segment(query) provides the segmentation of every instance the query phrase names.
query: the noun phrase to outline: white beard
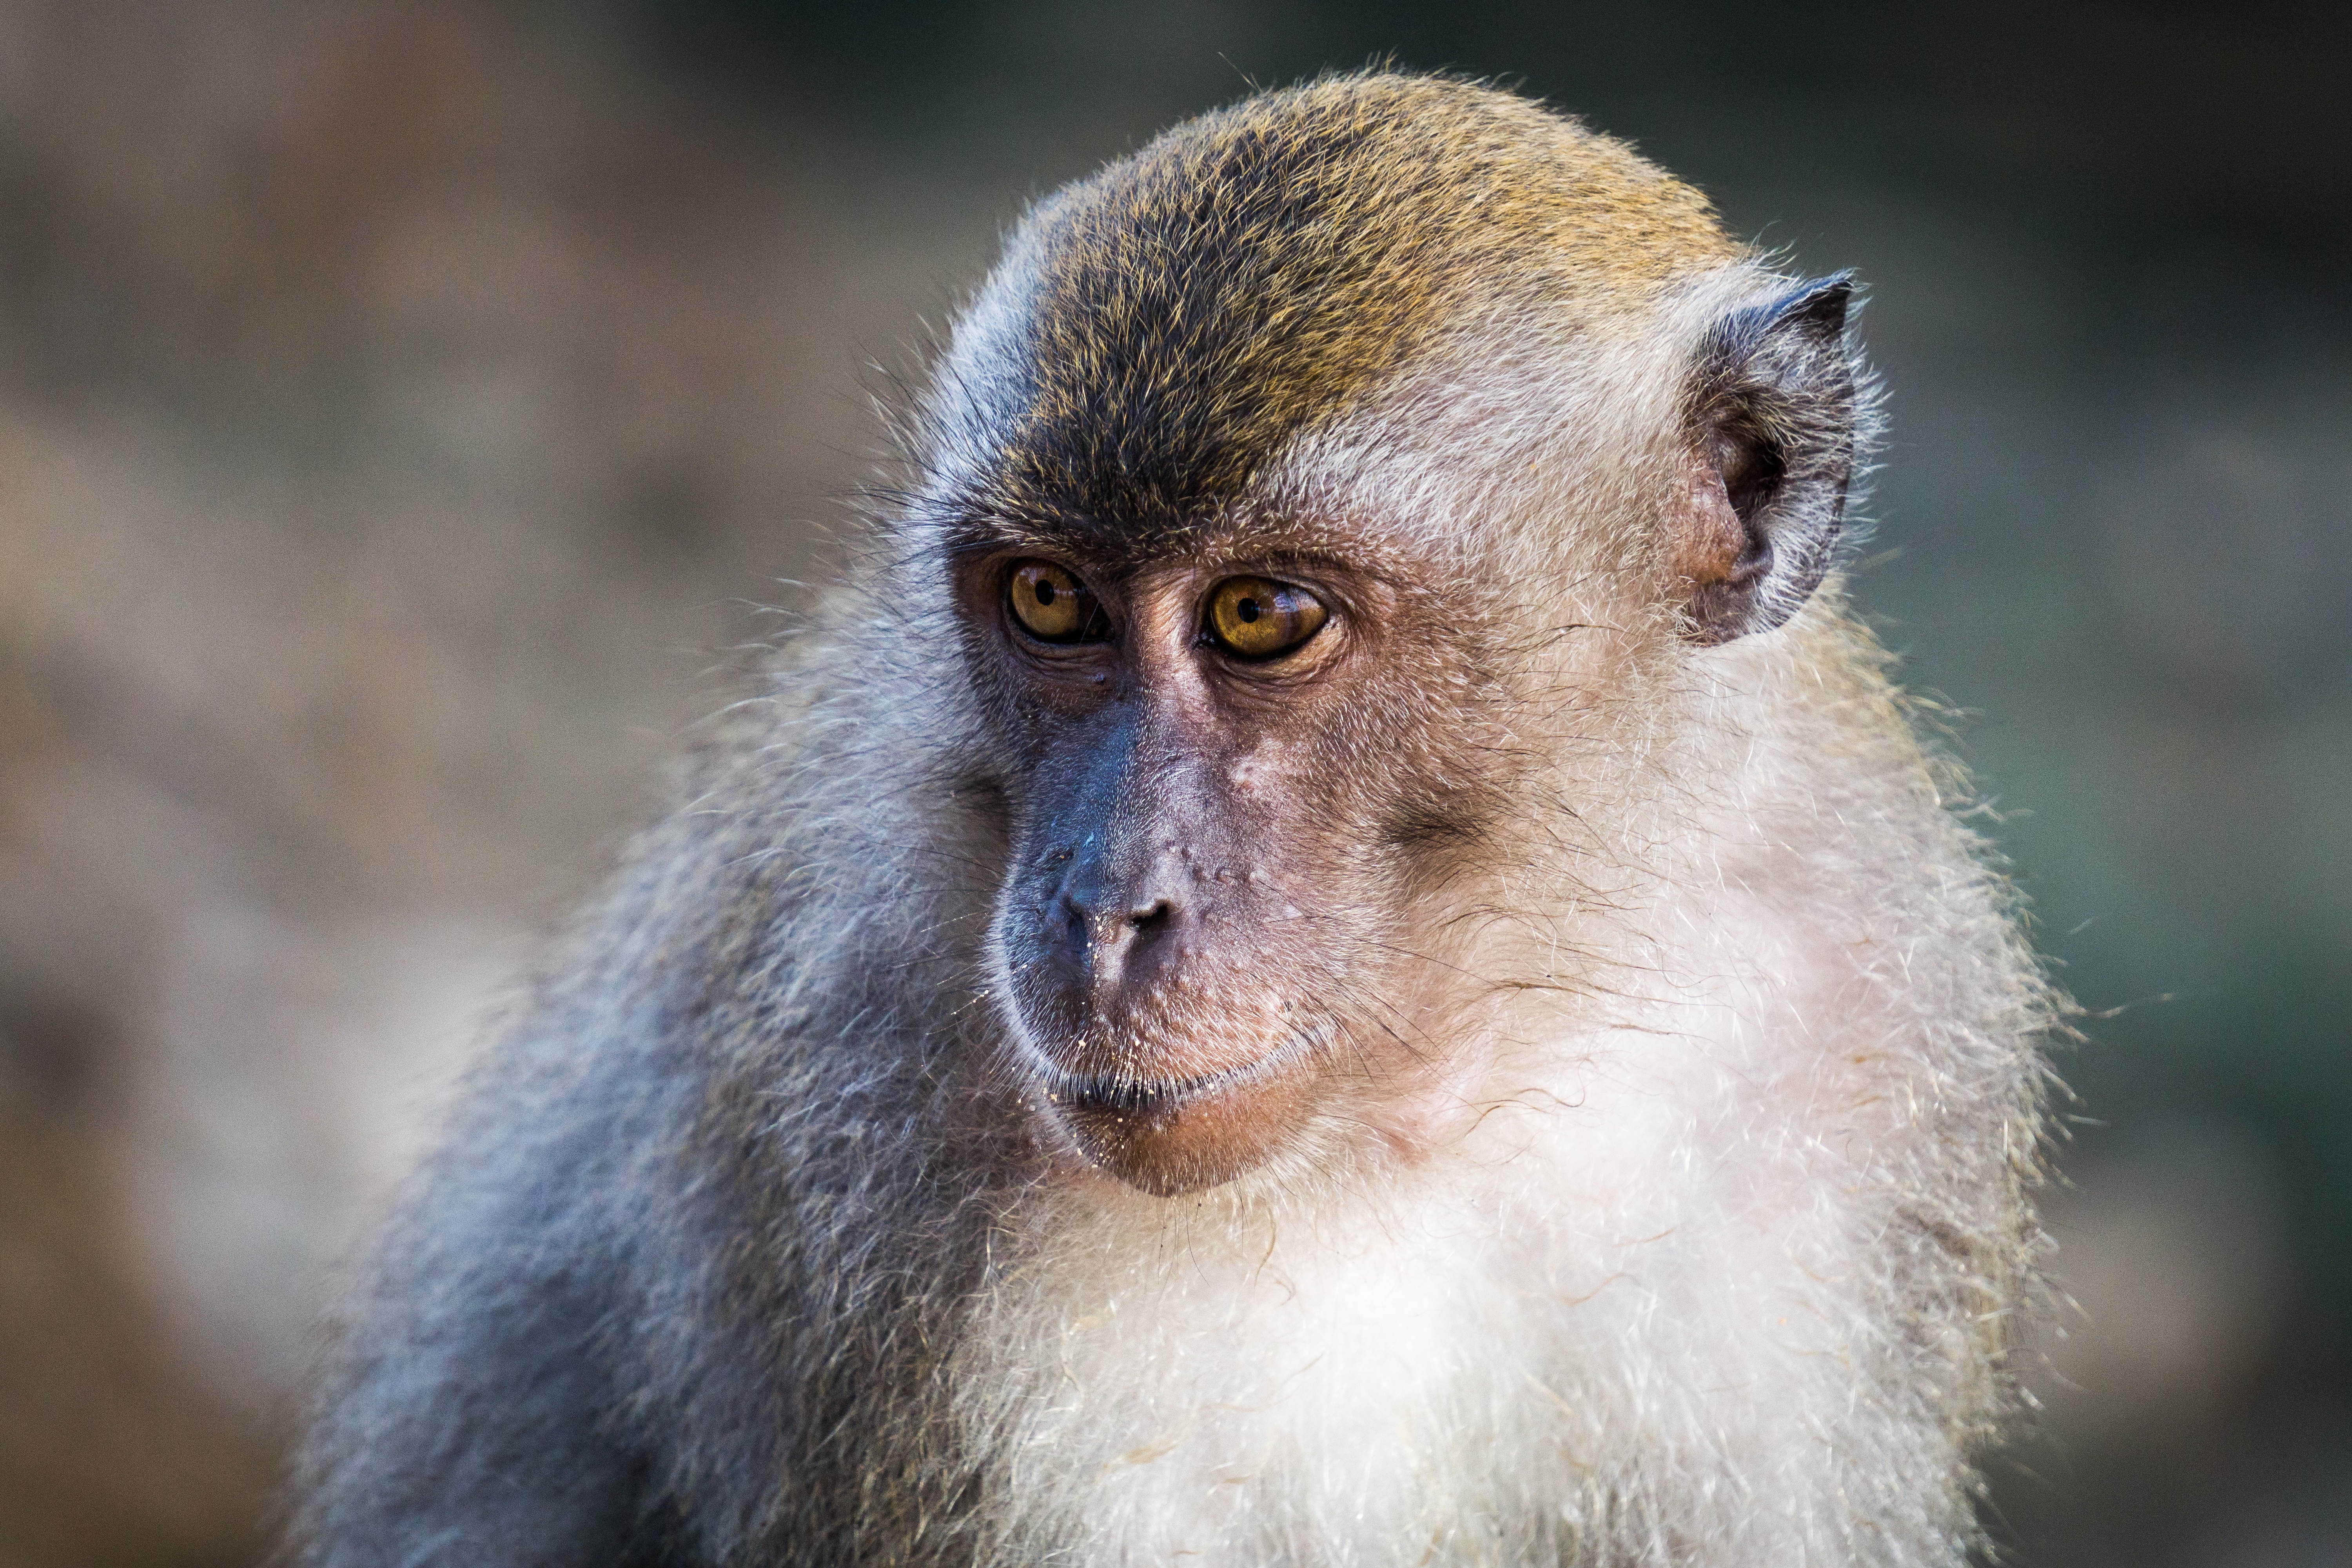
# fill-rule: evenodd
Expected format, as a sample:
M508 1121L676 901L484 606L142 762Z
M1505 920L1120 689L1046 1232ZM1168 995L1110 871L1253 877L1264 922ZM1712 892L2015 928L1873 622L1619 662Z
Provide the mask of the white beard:
M1384 1184L1289 1204L1149 1198L1099 1181L1031 1194L1008 1219L980 1308L950 1371L968 1442L994 1456L987 1561L1091 1563L1958 1563L1969 1532L1963 1446L1989 1403L1997 1336L1969 1331L1989 1287L1966 1258L1917 1243L1918 1214L1973 1210L1975 1226L2017 1227L2014 1195L1961 1191L1976 1162L1938 1162L1935 1143L1967 1133L1946 1110L1888 1092L1889 1066L1918 1063L1854 965L1827 955L1847 981L1842 1015L1802 1005L1809 984L1731 974L1634 1007L1647 1022L1560 1043L1453 1149ZM1922 1173L1949 1164L1954 1191L1921 1194Z

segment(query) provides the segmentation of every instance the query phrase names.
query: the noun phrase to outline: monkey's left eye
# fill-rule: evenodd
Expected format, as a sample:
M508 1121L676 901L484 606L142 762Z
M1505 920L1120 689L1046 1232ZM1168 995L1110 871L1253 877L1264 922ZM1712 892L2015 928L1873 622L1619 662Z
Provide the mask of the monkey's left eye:
M1245 659L1267 659L1296 648L1316 634L1328 618L1328 610L1315 595L1303 588L1258 577L1236 577L1219 584L1210 595L1207 626L1213 640L1230 653Z
M1091 590L1069 571L1045 561L1028 561L1016 564L1007 589L1012 614L1025 631L1041 641L1060 644L1107 642L1110 635L1109 622Z

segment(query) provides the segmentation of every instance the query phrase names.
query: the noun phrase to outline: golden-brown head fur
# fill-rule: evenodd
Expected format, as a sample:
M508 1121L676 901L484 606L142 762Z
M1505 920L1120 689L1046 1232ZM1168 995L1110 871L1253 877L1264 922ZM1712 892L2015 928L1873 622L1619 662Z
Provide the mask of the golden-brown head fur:
M1348 416L1449 326L1503 304L1597 320L1639 305L1653 289L1741 256L1702 196L1609 139L1526 100L1454 79L1380 74L1338 78L1260 96L1185 123L1046 202L1032 218L1011 266L1033 279L1020 357L1026 368L1000 465L986 479L998 505L1090 506L1098 512L1171 512L1243 489L1304 430Z

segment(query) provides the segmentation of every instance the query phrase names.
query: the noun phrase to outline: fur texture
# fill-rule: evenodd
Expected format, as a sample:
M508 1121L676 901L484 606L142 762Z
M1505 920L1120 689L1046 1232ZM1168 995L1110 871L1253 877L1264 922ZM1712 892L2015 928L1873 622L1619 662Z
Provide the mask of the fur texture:
M353 1290L305 1458L299 1535L310 1563L643 1563L1958 1564L1973 1542L1969 1459L2005 1408L2001 1349L2041 1246L2031 1215L2051 1000L2001 883L1835 582L1796 588L1776 627L1707 647L1665 563L1677 474L1734 325L1789 289L1720 235L1701 200L1621 148L1516 99L1453 81L1370 76L1264 96L1191 124L1038 208L958 328L869 563L693 758L691 786L547 966ZM985 720L949 563L983 526L1045 549L1247 559L1344 549L1419 590L1461 635L1421 670L1414 710L1361 714L1311 743L1324 769L1405 768L1461 827L1447 852L1385 862L1387 912L1301 910L1360 938L1327 984L1370 1095L1390 1051L1416 1064L1376 1137L1341 1104L1256 1171L1192 1197L1151 1197L1075 1163L1009 1068L1005 960L992 934L1018 823L1019 767ZM1859 374L1832 327L1847 402L1823 414L1794 383L1775 417L1854 421Z

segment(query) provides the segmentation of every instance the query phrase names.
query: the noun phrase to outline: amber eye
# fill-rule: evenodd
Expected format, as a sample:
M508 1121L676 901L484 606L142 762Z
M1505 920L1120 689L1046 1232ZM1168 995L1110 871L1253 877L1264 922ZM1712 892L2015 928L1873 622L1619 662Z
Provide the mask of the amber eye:
M1015 565L1008 590L1013 615L1032 637L1049 643L1070 644L1105 641L1109 636L1109 624L1091 590L1066 569L1044 561L1026 561Z
M1320 628L1328 617L1328 610L1317 597L1303 588L1256 577L1236 577L1222 583L1213 591L1208 606L1209 629L1215 641L1229 652L1245 659L1268 659L1302 645Z

